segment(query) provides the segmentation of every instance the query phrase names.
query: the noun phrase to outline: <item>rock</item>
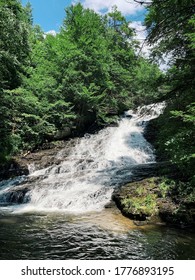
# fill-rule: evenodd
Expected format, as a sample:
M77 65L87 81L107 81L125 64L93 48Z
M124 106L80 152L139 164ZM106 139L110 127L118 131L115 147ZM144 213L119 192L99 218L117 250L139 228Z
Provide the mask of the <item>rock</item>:
M69 127L65 127L63 130L59 130L54 137L55 140L61 140L66 139L66 138L71 136L71 129Z
M0 197L0 203L7 204L16 204L27 203L29 200L27 193L32 190L33 186L32 184L35 179L34 178L28 179L27 178L27 177L22 176L24 177L21 177L15 178L14 182L14 186L10 188L6 191L5 192L1 192Z
M29 189L27 188L21 188L21 189L9 191L4 195L6 195L5 200L5 202L10 203L15 203L19 204L26 203L29 201L29 198L24 196L29 192Z
M188 209L189 208L185 204L174 204L171 200L169 201L164 201L164 203L161 203L159 207L159 217L164 221L166 221L166 223L171 224L175 226L182 227L182 228L187 227L194 227L195 225L195 207Z
M116 204L124 215L134 220L141 221L146 221L148 218L153 216L157 214L158 210L158 209L156 201L157 198L156 189L158 178L148 178L150 179L145 179L137 182L133 182L126 185L119 189L118 191L114 192L112 197Z
M103 207L107 209L110 208L115 208L116 206L116 205L113 200L109 202Z
M140 221L134 220L133 223L137 226L143 226L148 224L148 221L144 220L146 221Z
M23 163L19 163L17 160L13 159L11 161L3 166L1 166L0 171L0 180L3 180L16 177L17 176L28 175L29 173L28 167L27 165Z
M174 195L170 194L169 192L165 195L160 187L161 181L162 183L162 178L158 177L153 177L134 182L129 183L114 191L112 198L115 202L117 206L121 211L123 215L129 218L134 220L136 225L141 225L154 223L155 224L160 224L164 222L175 226L184 227L195 227L195 203L188 203L181 199L175 199Z
M5 165L0 167L0 180L10 179L15 177L24 175L28 175L30 171L40 169L46 168L54 164L57 165L61 163L69 154L71 150L76 144L78 142L78 138L75 138L70 140L64 141L58 141L52 142L47 145L45 144L37 150L36 151L24 153L23 155L13 158L10 162Z
M151 120L148 122L147 123L144 130L144 136L147 140L149 142L152 144L154 144L156 140L158 132L157 120L156 119L152 119L154 120Z

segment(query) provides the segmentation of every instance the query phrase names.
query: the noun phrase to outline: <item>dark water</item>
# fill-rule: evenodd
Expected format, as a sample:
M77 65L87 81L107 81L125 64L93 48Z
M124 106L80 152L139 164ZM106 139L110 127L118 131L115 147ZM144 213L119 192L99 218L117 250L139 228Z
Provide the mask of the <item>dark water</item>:
M5 212L0 214L0 259L58 259L56 260L71 259L130 259L134 260L141 259L195 259L195 233L185 230L176 229L163 226L157 226L137 227L130 221L113 210L104 210L102 213L96 213L86 214L82 216L75 216L59 213L35 214L37 213L25 214L9 214Z

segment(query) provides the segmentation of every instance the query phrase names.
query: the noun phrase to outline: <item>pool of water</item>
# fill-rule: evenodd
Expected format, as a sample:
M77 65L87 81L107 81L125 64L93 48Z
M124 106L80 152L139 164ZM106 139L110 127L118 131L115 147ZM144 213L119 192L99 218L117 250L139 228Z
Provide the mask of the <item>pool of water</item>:
M100 212L87 213L80 215L75 215L56 212L44 213L29 213L15 214L1 211L0 218L0 259L54 259L58 260L77 259L93 260L96 259L130 259L134 260L147 259L195 259L195 233L185 229L176 229L164 226L150 226L138 227L134 225L132 221L124 217L115 209L107 209Z

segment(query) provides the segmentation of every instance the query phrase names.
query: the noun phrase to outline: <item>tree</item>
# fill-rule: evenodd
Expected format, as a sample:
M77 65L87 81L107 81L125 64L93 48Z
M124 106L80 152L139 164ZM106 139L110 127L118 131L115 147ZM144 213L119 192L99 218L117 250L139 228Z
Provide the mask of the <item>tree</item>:
M67 8L63 25L59 33L54 36L45 34L38 25L32 26L33 21L32 16L31 6L22 7L19 1L4 1L1 10L2 44L3 66L0 72L2 77L1 81L0 110L2 123L0 128L2 152L0 153L3 160L23 150L33 150L45 142L65 137L72 131L74 135L85 132L91 125L102 126L115 121L120 113L129 108L139 99L143 101L146 92L143 88L143 84L147 85L147 92L154 88L154 83L150 79L152 75L158 77L159 73L154 65L150 67L146 60L137 58L135 51L136 43L133 39L133 32L124 16L115 8L106 16L102 16L89 9L85 9L80 3Z
M19 1L15 0L8 0L10 1L1 0L0 5L0 63L1 67L0 70L0 87L5 88L11 89L17 87L21 82L21 74L23 71L23 65L25 64L29 54L28 33L28 28L26 14Z
M110 120L109 115L116 114L125 108L129 96L131 83L131 68L135 60L135 56L132 44L132 31L129 27L127 22L123 16L114 8L112 13L107 16L103 17L88 9L84 9L80 3L70 7L66 10L67 14L64 23L64 27L61 32L60 39L70 43L65 45L64 56L62 60L65 64L63 69L67 69L62 83L69 101L73 103L79 119L78 125L89 123L96 120L101 124Z
M148 14L146 18L146 23L148 30L148 42L155 45L153 53L153 56L158 58L169 54L171 68L167 73L165 81L169 88L164 97L167 101L167 107L163 116L160 118L161 130L159 137L160 149L165 151L171 160L179 166L184 176L193 180L194 172L193 167L195 163L195 137L194 133L195 129L194 116L194 67L195 63L194 48L194 1L190 0L181 1L177 0L173 1L169 0L163 1L155 0L148 6Z
M15 136L11 118L9 117L12 116L12 109L14 108L14 104L10 94L9 90L13 90L21 84L22 78L25 72L25 66L27 65L29 56L28 27L27 15L24 9L19 1L15 0L0 0L0 118L1 122L0 129L0 160L5 159L6 155L10 154L15 144L14 142Z
M161 97L160 84L161 84L164 77L164 75L160 70L158 66L153 62L153 64L150 60L143 57L139 57L137 61L137 65L133 68L134 77L132 86L134 91L136 94L132 96L134 105L137 106L158 102Z

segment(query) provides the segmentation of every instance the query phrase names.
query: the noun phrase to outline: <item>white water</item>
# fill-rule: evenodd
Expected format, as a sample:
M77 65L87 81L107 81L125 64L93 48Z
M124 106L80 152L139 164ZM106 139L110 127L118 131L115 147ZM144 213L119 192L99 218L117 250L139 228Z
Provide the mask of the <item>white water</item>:
M146 106L138 109L136 113L129 111L124 114L127 116L121 119L118 127L108 127L93 135L87 135L79 140L79 143L73 148L68 157L65 154L65 150L61 150L56 156L62 160L61 164L52 166L45 169L34 171L34 166L31 166L31 171L30 178L36 178L34 185L28 196L30 196L30 202L19 207L16 211L63 211L81 213L81 212L102 210L106 204L110 201L114 187L121 184L126 177L130 178L132 166L147 163L154 162L155 158L153 149L143 136L143 132L145 124L144 122L157 117L163 110L164 104ZM132 118L127 117L130 114Z

